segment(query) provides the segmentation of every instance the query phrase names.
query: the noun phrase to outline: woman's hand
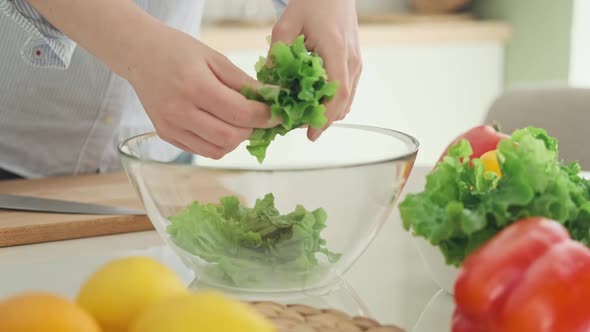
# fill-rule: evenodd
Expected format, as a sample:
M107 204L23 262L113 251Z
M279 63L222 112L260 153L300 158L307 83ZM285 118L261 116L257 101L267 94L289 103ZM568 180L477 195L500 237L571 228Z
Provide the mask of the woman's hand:
M323 129L308 129L308 137L315 141L327 127L335 121L342 120L349 113L362 69L362 62L359 44L357 18L354 0L290 0L285 12L273 28L272 35L272 42L280 41L290 43L301 34L305 34L306 46L309 50L317 52L324 60L329 80L336 80L340 82L340 87L335 97L326 103L328 123Z
M155 127L160 137L178 147L194 153L215 159L219 159L250 137L254 128L268 128L278 125L277 121L270 122L270 112L267 105L247 99L238 92L244 86L255 87L258 83L223 56L199 41L184 33L162 26L152 37L151 49L145 49L141 52L145 56L137 57L138 61L132 65L127 76Z

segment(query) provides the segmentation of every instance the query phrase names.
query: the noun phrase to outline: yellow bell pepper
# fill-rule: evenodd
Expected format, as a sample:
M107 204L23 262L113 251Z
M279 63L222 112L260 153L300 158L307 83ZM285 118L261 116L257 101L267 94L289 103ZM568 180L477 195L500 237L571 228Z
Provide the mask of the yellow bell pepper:
M483 163L486 172L492 172L499 176L497 177L502 177L502 175L497 156L497 154L496 150L492 150L483 154L480 158L480 159Z

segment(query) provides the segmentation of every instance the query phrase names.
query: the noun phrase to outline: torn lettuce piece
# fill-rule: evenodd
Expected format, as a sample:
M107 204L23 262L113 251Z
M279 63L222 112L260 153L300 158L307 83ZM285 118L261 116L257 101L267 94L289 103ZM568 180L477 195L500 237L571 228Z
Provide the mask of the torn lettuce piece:
M328 82L328 77L323 65L323 60L318 54L309 52L304 43L305 35L301 35L290 45L278 41L270 47L269 58L261 57L255 65L258 80L264 84L255 91L250 88L244 87L241 92L246 98L263 102L270 106L272 119L280 118L282 122L276 128L262 129L256 129L250 138L250 142L247 148L250 154L256 157L260 164L265 160L268 147L278 134L282 136L293 130L307 124L310 128L323 128L328 121L325 115L326 109L323 103L334 97L337 92L339 85L338 81Z

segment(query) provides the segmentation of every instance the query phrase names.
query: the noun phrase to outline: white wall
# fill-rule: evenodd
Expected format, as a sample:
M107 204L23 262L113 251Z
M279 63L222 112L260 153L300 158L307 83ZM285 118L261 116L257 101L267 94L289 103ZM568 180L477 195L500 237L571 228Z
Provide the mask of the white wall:
M590 0L574 0L574 12L572 26L572 45L570 63L570 84L575 86L590 87Z

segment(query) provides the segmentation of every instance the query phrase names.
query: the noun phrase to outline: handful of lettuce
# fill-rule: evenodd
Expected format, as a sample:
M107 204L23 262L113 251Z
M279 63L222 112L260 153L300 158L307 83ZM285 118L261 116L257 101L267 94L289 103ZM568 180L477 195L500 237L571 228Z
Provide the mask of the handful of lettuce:
M542 216L559 221L567 228L572 237L586 245L590 245L590 182L579 176L580 166L576 163L565 165L558 160L558 142L543 129L531 127L515 131L510 138L500 142L496 152L503 177L485 171L481 160L473 158L473 167L469 167L469 158L472 152L470 144L464 140L451 147L448 154L428 176L426 186L422 192L409 195L398 205L405 230L412 230L414 235L424 237L432 244L439 247L449 265L459 266L467 255L514 221L530 216Z
M274 195L268 194L262 199L257 199L253 208L242 207L236 196L228 196L220 199L220 204L201 204L195 201L177 214L169 218L171 223L167 230L176 245L210 263L217 263L222 276L238 286L245 282L263 279L265 274L272 273L272 270L291 271L298 276L312 271L319 263L316 254L320 253L325 255L330 263L338 261L340 254L330 252L326 247L326 241L320 237L320 233L326 226L327 215L323 209L309 211L299 204L294 211L282 216L274 205Z
M263 102L270 105L272 120L280 116L282 123L274 128L266 129L256 129L250 137L250 142L247 148L251 155L255 156L261 164L265 158L267 148L277 135L284 135L294 129L306 124L313 128L322 128L328 123L325 114L326 109L322 102L333 97L337 91L339 82L328 82L327 73L323 65L323 60L318 54L309 52L305 47L303 34L289 46L282 42L277 42L271 45L268 63L266 57L261 57L255 66L258 80L266 85L255 91L248 88L242 89L242 94L247 98Z

